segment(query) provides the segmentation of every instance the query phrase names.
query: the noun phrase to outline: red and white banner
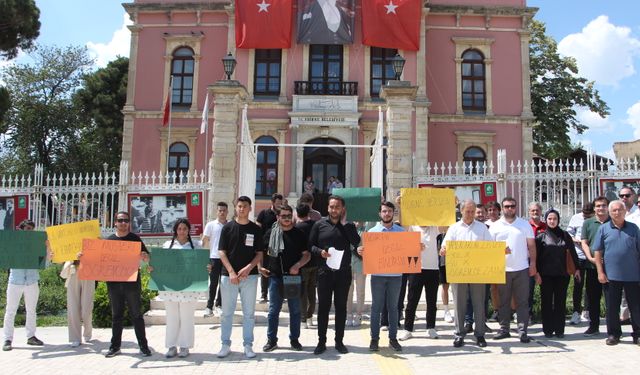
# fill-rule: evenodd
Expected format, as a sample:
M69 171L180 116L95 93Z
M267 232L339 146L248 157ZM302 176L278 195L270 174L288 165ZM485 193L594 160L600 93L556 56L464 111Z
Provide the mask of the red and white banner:
M248 49L252 48L267 49L283 48L284 49L290 48L291 43L293 5L293 0L236 0L235 11L236 21L235 25L236 39L236 47Z
M362 0L362 18L363 44L371 46L386 48L393 48L403 50L418 50L420 47L420 26L422 14L422 6L423 0Z

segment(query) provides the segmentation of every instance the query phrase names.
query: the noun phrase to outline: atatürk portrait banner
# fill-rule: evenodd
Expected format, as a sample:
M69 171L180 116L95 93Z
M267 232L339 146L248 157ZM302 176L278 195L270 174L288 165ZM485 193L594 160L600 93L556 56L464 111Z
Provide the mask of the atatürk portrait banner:
M353 44L355 0L298 0L297 27L297 42L303 44Z

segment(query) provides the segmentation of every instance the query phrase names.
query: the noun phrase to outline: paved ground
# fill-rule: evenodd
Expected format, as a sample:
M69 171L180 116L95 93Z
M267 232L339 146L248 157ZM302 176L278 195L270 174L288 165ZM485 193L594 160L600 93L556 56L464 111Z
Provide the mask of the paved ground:
M632 345L627 325L622 343L614 347L606 347L604 334L594 338L582 337L586 322L576 327L568 326L565 339L545 339L538 323L529 330L533 340L530 344L521 344L516 337L496 342L487 334L488 348L478 348L471 338L461 349L453 348L452 325L444 322L439 318L437 322L440 339L426 339L423 320L417 321L415 337L402 343L405 349L398 355L386 347L387 341L381 340L382 351L374 355L368 351L369 333L367 320L361 327L348 329L344 341L351 353L340 355L331 345L323 355L316 356L311 353L317 341L316 330L302 329L301 343L305 346L303 353L288 350L288 328L281 325L279 337L282 348L270 353L263 353L261 349L266 340L266 325L256 326L254 349L258 355L255 359L246 360L241 352L241 326L234 326L232 340L234 353L222 360L214 357L219 348L220 333L218 325L196 325L196 343L191 355L185 359L164 359L164 326L147 326L147 335L154 354L151 358L140 358L132 329L126 329L123 336L122 355L108 359L103 356L109 345L110 329L95 329L93 341L76 348L68 347L66 327L38 328L37 335L47 344L43 347L27 347L24 328L16 329L13 352L0 352L0 366L3 374L154 374L158 373L183 374L273 374L284 375L339 374L366 375L373 374L440 373L501 373L536 374L569 373L592 374L628 374L637 373L640 346ZM333 333L330 325L329 344ZM496 323L489 323L490 327L496 329Z

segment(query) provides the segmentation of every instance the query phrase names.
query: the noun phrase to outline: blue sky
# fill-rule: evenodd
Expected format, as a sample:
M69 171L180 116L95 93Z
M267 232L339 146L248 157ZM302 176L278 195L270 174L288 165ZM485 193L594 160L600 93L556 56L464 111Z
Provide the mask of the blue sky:
M605 120L583 110L579 110L579 116L591 129L584 134L572 138L600 153L613 158L612 145L614 141L626 141L640 138L640 19L640 0L528 0L527 5L540 8L536 18L547 24L547 30L558 42L561 53L576 57L581 75L595 81L598 90L611 109L611 115ZM100 66L119 55L128 55L129 45L128 32L124 25L125 19L120 0L35 0L41 11L41 34L37 42L48 45L87 45Z

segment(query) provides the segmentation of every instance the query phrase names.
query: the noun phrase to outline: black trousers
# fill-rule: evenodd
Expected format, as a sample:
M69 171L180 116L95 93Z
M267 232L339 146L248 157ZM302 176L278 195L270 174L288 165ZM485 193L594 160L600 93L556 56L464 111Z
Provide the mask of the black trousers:
M439 270L430 270L422 269L420 274L412 274L408 276L408 300L405 312L404 329L411 332L414 330L414 323L416 314L416 310L424 287L426 298L426 329L435 328L436 315L437 309L437 294L439 283Z
M302 268L300 272L302 276L301 305L301 317L303 321L312 318L315 311L316 303L316 295L317 273L318 267L314 266L310 266L305 268Z
M210 275L209 273L210 278L209 293L207 304L207 308L212 309L214 305L215 300L215 307L221 307L221 294L219 288L219 282L221 274L222 268L222 261L218 258L210 258L211 270Z
M541 293L541 308L543 332L546 334L564 334L565 327L566 307L566 299L569 280L569 275L563 275L559 276L542 276Z
M269 278L261 275L260 277L261 293L261 299L266 300L267 300L268 293L269 287Z
M329 314L333 296L333 301L335 309L335 343L342 343L343 339L346 320L346 308L349 290L352 279L352 272L350 267L343 270L333 271L323 265L318 271L317 282L318 304L318 313L317 317L318 323L318 335L319 343L326 344L326 338L328 326Z
M623 289L627 300L627 303L631 317L632 333L632 337L636 338L640 338L640 283L636 282L626 282L609 280L609 282L603 285L604 291L607 297L605 300L607 312L606 316L607 330L607 335L619 338L622 336L620 317L620 307Z
M119 349L121 346L125 305L128 305L129 315L133 323L136 337L140 348L147 347L147 342L144 322L141 310L141 285L139 277L136 282L107 282L107 286L112 310L112 331L111 348Z
M402 282L397 306L398 308L398 319L397 326L400 327L400 321L402 317L402 312L404 308L404 304L405 298L407 294L407 288L408 278L410 274L402 274ZM389 316L386 304L383 305L381 320L381 326L389 326L389 321L388 316Z
M580 282L574 276L574 283L572 296L573 302L573 312L582 313L583 310L582 305L583 291L585 284L585 277L586 272L585 267L585 263L589 261L580 259L579 261L578 268L580 271ZM585 301L584 306L585 310L588 310L588 298L585 294Z
M600 321L600 303L603 292L602 284L598 280L597 269L586 269L586 293L589 304L588 308L590 321L589 327L593 329L599 329Z

